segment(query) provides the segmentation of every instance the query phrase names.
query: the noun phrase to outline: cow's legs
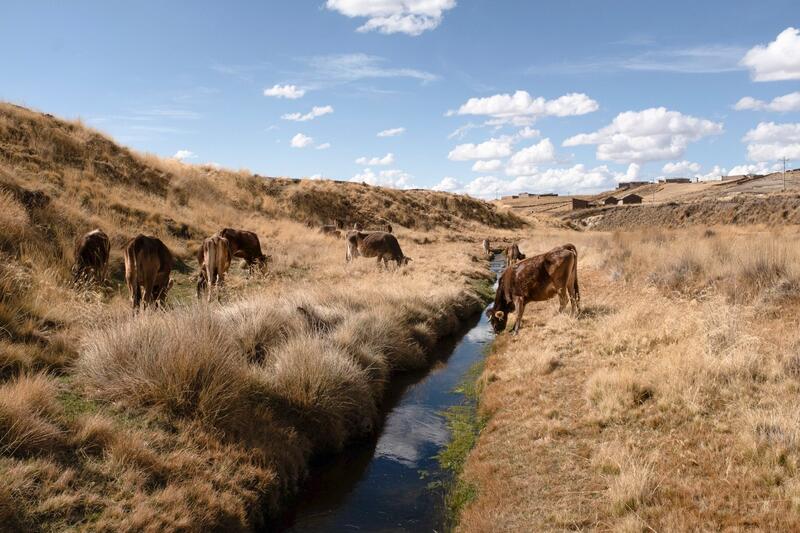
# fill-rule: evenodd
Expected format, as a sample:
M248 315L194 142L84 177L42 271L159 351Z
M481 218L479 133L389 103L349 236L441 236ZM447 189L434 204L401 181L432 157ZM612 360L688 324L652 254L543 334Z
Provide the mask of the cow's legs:
M563 312L568 302L568 298L566 288L558 289L559 305L559 313Z
M512 330L512 335L517 335L519 330L521 326L524 310L525 305L524 298L520 297L514 297L514 303L516 311L516 321L513 329Z
M383 257L380 255L378 255L377 260L377 264L378 270L381 270L381 268Z
M568 291L571 307L571 315L576 316L579 312L579 301L578 303L576 292L574 288L574 283L568 287Z
M139 307L141 299L140 291L136 273L131 267L126 270L126 281L130 294L132 305L134 311Z

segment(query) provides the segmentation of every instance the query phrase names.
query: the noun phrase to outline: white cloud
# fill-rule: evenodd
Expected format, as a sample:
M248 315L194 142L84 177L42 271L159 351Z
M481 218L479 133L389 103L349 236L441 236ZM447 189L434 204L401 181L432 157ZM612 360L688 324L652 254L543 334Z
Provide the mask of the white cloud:
M492 172L499 170L502 166L502 161L498 159L493 159L491 160L479 160L474 163L472 167L472 171L483 173Z
M388 137L392 137L400 135L405 132L405 127L398 127L396 128L392 128L381 131L377 133L377 137L385 138Z
M493 198L497 195L505 195L523 192L543 192L574 193L606 190L613 187L616 181L623 179L623 175L612 171L605 165L589 169L580 163L569 168L551 168L528 175L506 180L500 179L494 176L482 176L473 180L465 185L462 190L466 193L476 197L485 198Z
M521 138L526 139L539 137L541 134L540 130L529 128L531 127L526 126L516 134Z
M752 174L760 174L762 175L771 173L782 169L782 165L778 163L769 163L762 162L755 164L738 165L731 168L727 175L734 176Z
M455 161L462 161L476 159L492 159L510 156L512 151L511 147L512 143L510 138L502 137L504 138L493 138L482 143L476 144L470 143L458 145L448 154L448 159Z
M749 131L742 140L749 143L747 148L748 159L755 161L768 161L783 158L800 159L800 123L789 123L777 124L773 122L760 122L756 128Z
M397 68L384 66L386 59L382 57L360 53L353 53L349 54L334 54L313 56L304 60L310 71L304 75L308 78L304 85L315 88L323 88L360 81L366 79L405 78L415 79L425 83L431 82L438 79L437 75L427 72L409 68Z
M183 149L177 151L172 158L181 161L188 159L193 159L197 157L194 153L188 150Z
M291 140L291 147L296 148L303 148L308 146L313 143L313 138L305 135L301 133L297 133Z
M752 79L757 82L800 79L800 30L790 27L778 34L776 39L767 45L758 45L749 50L740 63L750 69Z
M695 162L684 160L677 162L668 162L663 166L662 170L666 175L671 176L687 177L701 171L701 165Z
M722 124L672 111L660 107L647 109L640 111L629 111L618 114L611 124L593 133L576 135L563 141L562 146L597 145L596 155L599 160L623 163L676 159L682 157L689 143L710 135L715 135L723 133Z
M331 143L326 142L321 144L320 144L315 147L318 150L325 150L330 148L331 147Z
M743 97L735 104L734 109L739 110L757 110L779 112L785 112L800 111L800 92L795 92L774 98L772 101L768 102L749 97Z
M628 181L635 180L639 177L641 168L639 164L635 163L631 163L628 167L624 176L624 179Z
M402 33L414 36L419 35L425 31L435 29L441 22L444 12L456 6L456 0L327 0L326 8L337 11L350 18L364 17L368 20L356 30L360 32L377 31L385 34Z
M382 157L374 157L370 158L366 157L362 157L358 158L355 162L360 165L369 166L379 165L384 166L393 164L395 160L393 153L388 153Z
M697 175L699 181L711 181L720 180L721 176L727 175L728 171L724 168L717 165L715 165L712 170L704 174Z
M462 184L456 179L450 176L446 176L437 184L430 188L435 191L454 192L458 191L462 188Z
M507 175L516 176L532 175L538 172L537 164L553 162L555 159L555 149L549 138L545 138L538 143L522 149L516 152L510 159L505 171Z
M333 107L329 105L324 106L314 106L311 111L305 114L297 113L291 113L282 115L282 119L286 120L303 122L304 121L309 121L322 116L333 113L334 111Z
M362 172L354 175L350 181L355 182L363 182L372 185L383 186L397 188L410 188L412 176L404 171L396 169L386 170L382 170L377 173L373 172L370 168L365 168Z
M297 99L305 95L305 90L294 85L279 85L277 84L272 87L264 90L263 94L266 96L291 99Z
M513 94L497 94L492 96L480 98L475 97L471 98L456 111L447 114L490 116L493 120L487 121L486 125L501 125L507 123L518 125L525 125L535 118L543 116L556 116L561 117L587 114L599 109L598 102L581 93L573 93L567 94L553 100L547 100L542 97L533 97L526 91L518 90Z

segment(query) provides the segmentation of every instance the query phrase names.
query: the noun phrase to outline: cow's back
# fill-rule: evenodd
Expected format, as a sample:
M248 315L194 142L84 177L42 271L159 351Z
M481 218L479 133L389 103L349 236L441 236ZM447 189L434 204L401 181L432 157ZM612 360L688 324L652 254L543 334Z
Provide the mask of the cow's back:
M230 228L226 228L217 233L218 235L228 240L230 246L231 254L236 257L242 258L248 260L252 260L261 257L262 253L258 236L252 232L244 230L238 230Z
M361 246L363 255L367 257L373 257L379 255L385 255L394 260L398 260L404 257L396 237L392 234L385 232L374 232L369 234L364 238Z

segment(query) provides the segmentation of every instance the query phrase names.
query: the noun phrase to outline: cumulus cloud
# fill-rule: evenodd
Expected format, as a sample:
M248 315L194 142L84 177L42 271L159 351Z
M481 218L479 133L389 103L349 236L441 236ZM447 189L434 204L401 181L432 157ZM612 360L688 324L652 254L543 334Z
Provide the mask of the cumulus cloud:
M476 144L470 143L458 145L448 154L448 159L455 161L461 161L477 159L493 159L511 156L512 148L512 139L503 137L502 138L493 138L482 143Z
M647 109L640 111L629 111L618 114L611 124L593 133L575 135L565 140L562 146L597 145L596 155L599 160L623 163L676 159L682 157L689 143L710 135L715 135L723 133L722 124L672 111L660 107Z
M305 114L297 113L290 113L282 115L282 119L286 120L303 122L304 121L309 121L322 116L333 113L334 111L333 107L329 105L324 106L314 106L311 111Z
M549 138L545 138L538 143L522 149L516 152L510 159L505 171L507 175L515 176L532 175L538 172L538 164L553 162L555 159L555 149Z
M456 0L327 0L326 7L351 18L367 18L366 22L356 30L360 32L378 31L385 34L403 33L414 36L436 28L441 22L444 12L456 7Z
M589 192L609 189L614 186L615 182L621 180L624 176L611 170L605 165L592 168L588 168L581 163L568 168L549 168L531 174L510 179L501 179L491 175L478 177L465 185L462 190L466 193L479 198L492 198L496 195L505 195L528 191L543 191L563 193L572 193Z
M522 126L527 124L538 117L547 116L555 116L560 117L582 115L596 111L599 107L598 103L583 93L571 93L552 100L547 100L543 97L533 97L526 91L518 90L513 94L497 94L492 96L479 98L475 97L471 98L456 111L452 111L447 114L488 116L492 118L486 125L500 125L508 123Z
M701 181L713 181L720 180L722 176L727 175L728 171L724 168L720 167L719 165L715 165L711 170L704 174L698 174L696 177Z
M762 175L771 173L782 169L782 165L778 163L771 163L762 162L755 164L748 164L738 165L731 168L727 175L734 176L752 174L760 174Z
M405 127L398 127L396 128L392 128L381 131L377 133L377 137L385 138L388 137L392 137L400 135L405 132Z
M474 163L472 167L472 171L484 173L493 172L500 169L502 166L502 161L498 159L494 159L490 160L479 160Z
M639 177L641 168L639 164L635 163L631 163L628 167L624 176L625 180L632 181L630 180L635 180Z
M430 188L435 191L454 192L458 191L462 188L462 184L454 177L446 176L437 184Z
M766 45L758 45L749 50L741 60L741 64L750 69L752 79L757 82L800 79L800 30L790 27L780 33L775 40Z
M350 181L355 182L363 182L372 185L396 188L409 188L412 186L411 182L412 176L404 171L398 169L382 170L376 173L370 168L365 168L362 172L355 174Z
M783 158L800 159L800 123L787 123L779 124L772 122L760 122L755 129L748 131L743 140L749 143L747 147L748 159L755 161L769 161Z
M768 102L749 97L743 97L734 105L734 109L739 110L754 110L778 112L785 112L800 111L800 92L793 92L791 93L777 97Z
M305 135L301 133L297 133L291 140L291 147L296 148L305 148L313 143L313 138Z
M319 144L315 148L318 150L325 150L330 148L331 147L331 143L327 142Z
M263 95L267 96L290 99L297 99L305 95L305 90L294 85L279 85L277 84L272 87L264 90Z
M355 162L360 165L369 166L381 165L382 166L394 164L395 160L393 153L388 153L382 157L362 157L358 158Z
M174 154L173 159L181 161L188 159L193 159L197 157L193 152L188 150L183 149L179 150Z
M531 128L527 126L522 129L518 131L517 135L521 138L526 139L539 137L542 134L539 130Z
M701 169L701 165L695 162L692 162L685 160L677 162L669 162L664 165L662 169L662 172L669 176L679 176L684 177L698 173Z

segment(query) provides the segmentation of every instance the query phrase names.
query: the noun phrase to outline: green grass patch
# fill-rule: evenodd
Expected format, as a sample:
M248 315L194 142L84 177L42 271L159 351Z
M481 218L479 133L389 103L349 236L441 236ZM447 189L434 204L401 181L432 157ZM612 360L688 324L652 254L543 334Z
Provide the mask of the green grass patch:
M473 365L455 392L463 394L465 398L465 403L450 408L444 412L451 435L451 439L447 446L436 456L441 468L452 473L452 480L445 488L445 500L447 511L447 529L455 529L462 509L476 498L478 492L476 486L460 478L468 455L475 445L479 435L486 424L487 418L478 414L477 405L481 390L479 380L484 368L484 362L482 359Z

